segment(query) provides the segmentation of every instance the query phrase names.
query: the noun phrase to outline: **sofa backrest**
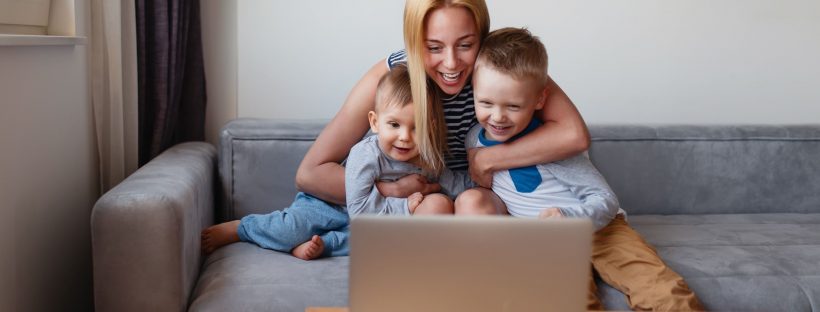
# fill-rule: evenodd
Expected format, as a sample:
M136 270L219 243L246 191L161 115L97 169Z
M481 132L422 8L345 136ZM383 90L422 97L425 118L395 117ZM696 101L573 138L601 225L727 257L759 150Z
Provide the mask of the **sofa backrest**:
M592 143L589 156L605 177L618 196L623 208L631 214L694 214L792 212L820 212L820 125L812 126L684 126L590 125ZM294 177L300 161L327 121L323 120L284 120L238 119L226 124L221 133L219 164L221 188L219 219L225 220L235 219L253 213L265 213L287 207L296 193Z
M589 127L593 138L589 155L617 195L623 209L632 214L709 214L732 213L791 213L820 212L820 125L808 126L725 126L721 125L683 126L594 125Z
M218 217L219 221L237 219L249 214L262 214L285 208L291 203L296 194L295 179L296 171L303 157L328 120L278 120L256 119L236 119L225 125L221 131L219 153L219 171L222 191L219 197L219 206Z

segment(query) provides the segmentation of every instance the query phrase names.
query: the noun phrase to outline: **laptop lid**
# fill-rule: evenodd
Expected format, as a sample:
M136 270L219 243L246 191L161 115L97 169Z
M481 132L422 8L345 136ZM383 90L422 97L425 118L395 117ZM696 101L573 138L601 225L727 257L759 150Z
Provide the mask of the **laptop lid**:
M591 272L590 261L592 234L591 221L584 219L538 220L498 216L467 217L457 216L403 217L391 216L361 216L351 219L349 301L351 312L391 311L585 311L589 280Z

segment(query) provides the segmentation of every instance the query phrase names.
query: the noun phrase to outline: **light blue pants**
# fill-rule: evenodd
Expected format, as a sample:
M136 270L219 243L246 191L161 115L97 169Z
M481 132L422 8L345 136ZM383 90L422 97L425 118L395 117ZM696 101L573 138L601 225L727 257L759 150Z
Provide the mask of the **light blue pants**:
M349 234L349 217L344 207L328 203L310 195L300 192L296 196L290 207L264 215L256 214L246 216L241 219L238 229L238 234L241 241L254 243L264 248L285 252L289 252L297 246L311 239L312 235L319 235L323 241L325 246L323 256L346 256L349 252L348 238Z

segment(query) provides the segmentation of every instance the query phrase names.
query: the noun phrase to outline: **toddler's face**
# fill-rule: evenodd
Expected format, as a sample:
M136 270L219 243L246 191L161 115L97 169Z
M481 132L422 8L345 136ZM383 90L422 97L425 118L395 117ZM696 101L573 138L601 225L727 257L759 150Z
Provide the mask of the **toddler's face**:
M379 147L386 155L395 160L407 162L416 162L419 152L414 140L415 123L413 105L409 104L402 107L398 105L392 105L383 108L377 113L371 111L368 116L371 126L371 130L378 135L379 141Z
M509 75L500 72L487 66L478 65L473 77L473 82L476 118L485 130L485 135L492 140L502 142L506 141L527 128L535 111L543 108L544 102L544 88L532 79L524 79L518 80Z

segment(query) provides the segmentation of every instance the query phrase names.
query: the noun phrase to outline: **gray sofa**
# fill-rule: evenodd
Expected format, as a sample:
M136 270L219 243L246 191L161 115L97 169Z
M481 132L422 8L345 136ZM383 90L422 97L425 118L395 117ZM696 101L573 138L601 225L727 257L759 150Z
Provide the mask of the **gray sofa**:
M673 269L682 274L709 310L820 311L820 126L712 126L592 125L590 156L616 192L632 226L650 242ZM283 121L240 119L225 125L218 152L207 143L181 143L162 154L99 199L92 212L92 226L95 300L97 311L303 311L308 306L347 306L348 257L306 261L244 243L231 244L206 257L200 255L199 231L216 221L235 219L251 213L263 213L287 206L295 194L294 174L304 154L325 123L321 121ZM601 297L608 309L628 309L622 293L600 284Z

